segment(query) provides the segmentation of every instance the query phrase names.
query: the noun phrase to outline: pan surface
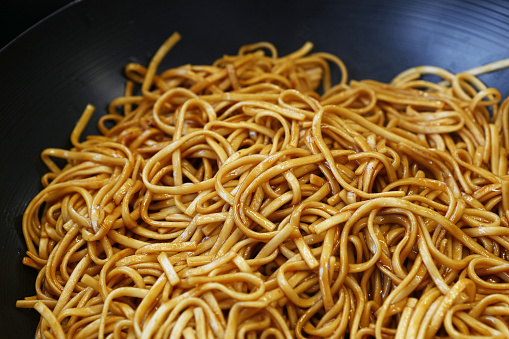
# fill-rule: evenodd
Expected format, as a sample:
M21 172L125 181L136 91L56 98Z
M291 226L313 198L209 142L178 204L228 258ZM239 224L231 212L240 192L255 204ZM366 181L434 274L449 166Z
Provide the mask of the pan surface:
M0 51L1 134L0 147L2 154L0 189L0 261L2 269L0 283L0 331L2 337L32 338L39 318L35 311L15 309L15 301L34 294L35 271L22 265L21 261L26 250L21 230L21 220L24 209L41 187L40 178L46 171L38 155L46 147L69 147L69 134L87 103L97 106L96 115L85 133L96 133L95 124L98 116L106 112L106 104L123 92L123 66L131 60L146 64L162 42L176 30L184 37L160 67L178 66L185 63L208 64L224 54L234 54L241 45L264 40L274 43L282 55L295 50L307 41L313 41L316 51L330 52L342 58L350 71L350 78L386 81L407 68L424 64L435 65L457 72L509 57L509 3L497 1L418 1L414 0L382 1L373 0L357 1L199 1L175 0L171 1L83 0L72 4L33 27ZM504 70L481 77L488 85L499 88L505 98L509 92L508 71Z

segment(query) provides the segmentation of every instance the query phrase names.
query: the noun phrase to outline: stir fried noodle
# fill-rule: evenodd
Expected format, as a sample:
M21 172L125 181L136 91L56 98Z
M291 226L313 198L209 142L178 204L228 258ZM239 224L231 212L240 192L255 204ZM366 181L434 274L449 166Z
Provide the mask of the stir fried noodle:
M41 155L50 172L42 177L43 189L30 203L23 218L23 230L28 250L23 263L38 270L34 296L18 301L17 307L35 308L41 315L36 337L61 338L338 338L347 335L351 338L509 337L509 184L508 163L509 137L509 101L469 73L454 74L437 67L415 67L397 76L391 83L348 80L344 64L334 55L311 52L312 43L282 58L269 42L243 46L235 56L224 56L209 66L187 65L157 72L161 60L180 38L176 33L157 52L147 68L134 62L126 66L126 95L114 100L97 125L102 135L80 136L94 109L89 105L71 135L72 150L46 149ZM331 70L341 73L338 85L331 84Z

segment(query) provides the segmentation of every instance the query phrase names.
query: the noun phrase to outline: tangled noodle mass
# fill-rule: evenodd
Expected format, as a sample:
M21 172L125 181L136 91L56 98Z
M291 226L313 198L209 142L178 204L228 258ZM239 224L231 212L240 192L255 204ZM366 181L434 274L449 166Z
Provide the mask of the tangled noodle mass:
M41 155L50 172L42 177L43 189L27 207L22 222L28 251L23 263L38 270L35 295L16 302L18 307L35 308L41 315L36 338L335 338L356 338L509 337L509 179L507 163L509 144L509 101L469 73L453 74L439 67L421 66L402 73L389 84L369 80L349 81L342 61L327 53L311 53L311 43L281 58L272 44L265 42L242 47L237 55L223 57L209 66L185 65L156 73L160 62L180 37L175 33L158 50L148 67L133 63L126 66L126 94L114 100L98 125L101 134L79 139L94 109L88 105L71 135L72 150L46 149ZM331 85L330 67L340 69L340 83ZM441 80L433 83L422 78L430 75ZM66 164L60 167L54 158L64 159Z

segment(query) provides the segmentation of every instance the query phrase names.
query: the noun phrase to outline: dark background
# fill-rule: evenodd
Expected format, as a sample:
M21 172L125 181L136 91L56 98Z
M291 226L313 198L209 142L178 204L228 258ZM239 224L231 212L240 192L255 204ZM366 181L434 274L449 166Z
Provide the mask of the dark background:
M2 48L14 39L32 26L58 10L72 2L72 0L25 0L21 1L17 0L4 0L0 6L0 49Z

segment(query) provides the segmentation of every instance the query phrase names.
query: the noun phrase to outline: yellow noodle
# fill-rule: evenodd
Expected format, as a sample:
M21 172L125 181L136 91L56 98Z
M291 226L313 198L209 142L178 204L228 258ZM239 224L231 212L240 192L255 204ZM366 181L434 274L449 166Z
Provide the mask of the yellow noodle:
M432 66L419 66L398 74L390 84L369 80L349 81L346 67L338 57L325 53L313 53L311 42L283 57L271 43L263 42L241 47L237 55L226 55L210 65L186 65L161 71L157 68L181 36L174 34L162 45L148 65L127 64L125 95L113 100L106 114L98 120L100 134L80 138L95 108L87 106L70 137L72 149L45 149L41 155L50 172L42 178L43 190L27 205L22 227L28 251L23 263L38 270L34 296L16 302L18 307L34 308L42 315L35 338L342 338L473 337L500 338L509 336L509 240L509 175L507 163L509 144L509 100L502 100L499 90L484 85L476 75L507 66L507 60L457 74ZM332 72L340 71L339 84L331 84ZM437 76L440 82L424 80L425 75Z

